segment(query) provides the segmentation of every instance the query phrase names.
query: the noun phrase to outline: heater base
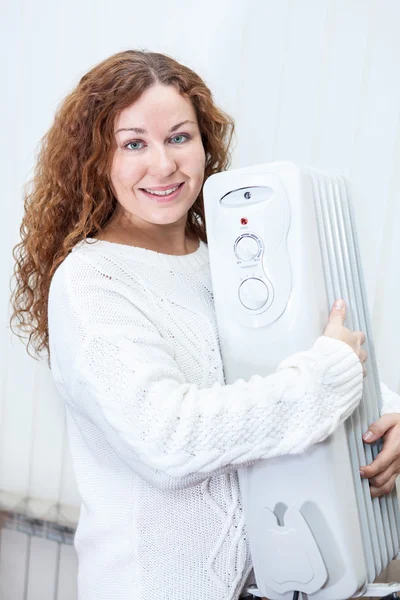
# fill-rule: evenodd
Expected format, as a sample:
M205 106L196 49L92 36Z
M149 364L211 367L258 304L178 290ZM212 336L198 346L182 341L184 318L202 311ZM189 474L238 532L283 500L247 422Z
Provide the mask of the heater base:
M381 600L398 599L400 600L400 583L395 582L385 583L369 584L364 587L360 595L354 596L354 598L378 598ZM255 585L251 585L246 589L246 593L252 598L263 598L263 594L258 589ZM307 596L300 595L301 600L306 600Z

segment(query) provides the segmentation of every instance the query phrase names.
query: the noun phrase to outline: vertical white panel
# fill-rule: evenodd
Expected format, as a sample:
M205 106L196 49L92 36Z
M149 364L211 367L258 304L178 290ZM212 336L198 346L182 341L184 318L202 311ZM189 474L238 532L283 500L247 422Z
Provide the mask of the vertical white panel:
M175 55L182 59L191 68L198 71L213 92L216 102L229 113L237 113L241 90L241 71L240 67L243 55L242 36L244 15L248 12L248 4L242 0L207 0L202 5L202 10L198 12L198 4L194 2L188 2L188 10L183 23L181 19L183 3L179 1L175 4L177 8L174 14L178 29L185 29L186 43L182 44L175 39ZM185 48L190 48L190 54Z
M26 600L54 600L58 570L59 557L58 547L58 543L45 539L32 536L29 557L27 594Z
M22 533L12 530L1 530L0 539L0 596L1 600L25 600L24 595L27 582L27 570L29 551L29 537Z
M250 8L246 13L243 28L242 54L236 67L240 72L238 111L234 114L237 133L237 147L235 151L233 166L238 167L270 161L275 158L275 141L283 89L284 62L287 43L289 1L266 0L262 2L249 2Z
M370 11L371 1L361 0L335 0L330 16L330 29L331 33L319 89L318 103L314 119L315 123L315 132L311 157L312 163L318 167L335 169L347 175L353 158L354 142L360 105L363 101L362 90L365 75L368 70L368 47L370 23Z
M0 343L0 470L0 489L5 485L15 485L15 475L9 478L6 451L11 452L12 442L11 437L18 439L18 429L10 430L11 425L8 420L12 398L8 398L8 384L10 377L10 337L8 333L9 307L9 280L12 272L13 262L11 251L18 234L19 223L22 212L20 205L20 190L22 182L19 157L23 154L23 149L19 154L17 140L20 136L18 128L19 119L16 113L11 117L17 105L20 88L18 74L21 67L22 57L18 32L22 16L21 2L17 0L9 5L1 4L3 33L0 39L1 56L5 57L13 56L13 60L2 60L3 79L8 85L3 85L0 100L2 119L3 152L1 158L2 205L3 225L0 240L0 281L2 281L2 290L0 302L0 320L2 335ZM27 434L29 441L30 427L25 418L20 430L22 435ZM25 483L27 476L26 468L23 477ZM29 421L29 410L26 416Z
M287 43L284 60L284 70L276 133L274 143L274 159L288 159L307 163L311 162L312 156L313 138L316 134L315 127L315 116L318 109L319 91L323 79L327 52L329 47L331 32L331 21L332 3L327 0L316 2L312 0L306 0L302 2L291 1L288 18Z
M398 25L400 17L400 3L388 1L383 3L374 1L370 15L370 30L366 62L366 71L362 89L362 101L359 109L353 159L350 174L357 196L357 202L355 207L362 255L366 268L368 296L375 314L374 305L381 245L385 242L383 235L386 219L391 215L387 211L390 194L390 182L394 170L398 170L398 165L394 163L394 152L400 106L400 81L397 74L400 57L400 47L398 33Z
M379 251L379 258L375 289L374 310L373 314L376 346L381 378L390 388L400 393L400 365L398 353L395 349L400 331L400 268L399 264L400 250L400 237L399 233L400 219L400 170L398 166L400 162L400 117L396 125L396 138L392 161L393 167L388 187L389 191L382 237L382 242Z
M4 489L21 495L21 497L25 497L29 488L30 472L31 467L30 460L30 455L32 444L34 416L35 378L36 373L34 361L26 353L18 341L10 345L8 351L8 368L5 385L5 393L3 409L3 419L0 443L0 489Z
M76 600L77 596L77 570L78 566L76 554L74 548L69 545L62 545L61 548L58 585L57 594L57 600Z
M50 371L46 364L43 363L37 366L37 388L35 402L34 431L32 447L30 455L31 471L29 497L43 499L49 501L43 505L45 514L32 513L39 518L45 518L50 506L59 502L65 449L66 435L64 423L64 407L60 397L56 393L53 382L50 378Z

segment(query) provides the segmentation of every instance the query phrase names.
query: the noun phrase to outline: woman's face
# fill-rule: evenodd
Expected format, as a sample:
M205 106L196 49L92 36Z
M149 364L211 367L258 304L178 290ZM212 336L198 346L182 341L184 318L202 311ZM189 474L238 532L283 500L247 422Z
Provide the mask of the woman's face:
M117 146L113 159L111 174L111 180L117 198L125 214L134 225L153 224L165 225L179 222L186 223L186 215L198 196L204 179L205 154L195 111L190 101L182 96L174 87L156 84L144 92L140 98L129 107L123 110L116 119L114 129Z

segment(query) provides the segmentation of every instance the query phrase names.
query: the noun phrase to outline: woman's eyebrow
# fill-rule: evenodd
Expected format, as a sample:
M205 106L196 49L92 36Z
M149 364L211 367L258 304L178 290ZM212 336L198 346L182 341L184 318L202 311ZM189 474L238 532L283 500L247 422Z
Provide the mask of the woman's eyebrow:
M121 128L114 132L116 134L121 131L132 131L138 134L146 134L147 132L146 130L142 128L131 127L129 128ZM174 132L182 126L188 123L192 123L196 125L197 123L193 121L189 120L185 120L173 126L170 130L170 132Z

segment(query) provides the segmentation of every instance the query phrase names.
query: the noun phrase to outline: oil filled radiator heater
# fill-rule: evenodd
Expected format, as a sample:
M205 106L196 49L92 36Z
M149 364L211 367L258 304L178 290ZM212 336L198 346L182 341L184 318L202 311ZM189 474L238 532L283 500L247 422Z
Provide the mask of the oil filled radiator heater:
M384 596L400 589L398 584L378 585L372 583L399 551L400 519L396 493L371 500L368 480L360 479L359 466L371 463L381 448L362 444L362 434L380 414L381 395L350 198L349 184L344 177L285 162L277 162L219 173L210 177L203 188L212 281L226 382L232 383L239 378L249 379L253 374L268 375L287 357L310 347L326 326L328 314L335 299L344 297L347 307L346 327L366 333L369 358L362 403L352 416L325 441L298 455L289 455L261 461L238 472L256 583L248 591L255 596L276 600L290 600L297 592L316 600L344 600L365 595Z

